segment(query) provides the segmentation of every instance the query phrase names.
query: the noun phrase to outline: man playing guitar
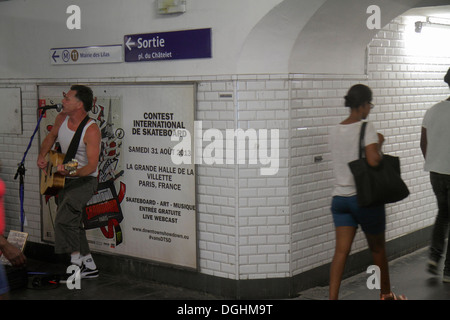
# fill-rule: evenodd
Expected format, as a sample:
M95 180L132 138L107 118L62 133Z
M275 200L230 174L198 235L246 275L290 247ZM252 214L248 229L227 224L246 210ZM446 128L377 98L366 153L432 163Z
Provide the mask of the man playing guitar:
M55 221L55 254L71 254L71 263L81 268L81 278L91 278L98 277L98 270L91 255L82 221L82 214L85 206L97 189L98 162L101 142L101 131L94 120L89 119L83 130L75 157L78 163L78 167L75 172L68 173L63 164L58 164L56 172L66 177L64 186L58 193L56 201L58 206ZM80 123L85 119L93 104L93 93L90 88L82 85L73 85L62 101L63 109L56 117L53 127L42 143L37 161L38 167L43 170L42 174L46 174L47 163L46 157L56 141L60 144L62 153L67 153L71 141Z

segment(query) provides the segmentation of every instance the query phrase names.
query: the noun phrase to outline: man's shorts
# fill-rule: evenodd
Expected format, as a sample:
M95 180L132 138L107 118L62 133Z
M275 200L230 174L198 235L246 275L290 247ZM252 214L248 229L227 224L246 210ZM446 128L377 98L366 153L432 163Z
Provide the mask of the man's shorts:
M385 206L383 205L368 207L359 207L357 201L356 195L351 197L333 196L331 209L335 226L336 227L346 226L357 227L360 225L363 231L368 234L375 234L373 235L384 233L385 229L386 221Z

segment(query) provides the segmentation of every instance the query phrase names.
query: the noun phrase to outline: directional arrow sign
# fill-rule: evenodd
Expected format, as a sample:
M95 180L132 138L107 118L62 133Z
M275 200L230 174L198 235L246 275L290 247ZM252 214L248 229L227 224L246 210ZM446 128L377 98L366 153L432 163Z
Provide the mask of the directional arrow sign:
M212 58L212 51L211 28L208 29L201 29L177 31L158 33L126 35L124 38L125 56L125 62L136 62L166 60L187 59Z
M50 50L50 60L52 65L79 64L108 63L114 63L123 62L123 52L122 45L112 45L108 46L94 46L84 47L62 48L54 48Z
M59 55L58 55L56 50L55 50L52 55L52 60L53 58L54 63L57 63L58 60L57 59L61 56Z
M132 42L132 37L130 37L127 39L126 46L130 52L131 50L133 49L131 48L135 46L135 42Z

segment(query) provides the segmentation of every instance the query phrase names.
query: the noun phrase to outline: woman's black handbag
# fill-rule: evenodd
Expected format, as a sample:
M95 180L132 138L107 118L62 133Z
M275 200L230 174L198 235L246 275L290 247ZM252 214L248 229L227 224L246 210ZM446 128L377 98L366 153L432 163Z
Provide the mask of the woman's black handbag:
M400 158L384 154L381 163L376 167L372 167L368 164L366 159L363 155L365 149L364 142L364 138L367 122L363 122L360 133L359 154L359 159L353 161L348 164L355 180L357 195L357 199L359 207L365 207L378 205L397 202L406 198L410 193L407 186L401 178L400 165Z

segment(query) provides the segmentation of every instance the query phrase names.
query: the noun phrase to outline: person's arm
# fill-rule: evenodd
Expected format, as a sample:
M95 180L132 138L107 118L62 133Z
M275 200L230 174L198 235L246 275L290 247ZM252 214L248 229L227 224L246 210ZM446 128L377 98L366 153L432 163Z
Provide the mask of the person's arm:
M97 125L94 124L89 126L86 131L83 142L85 143L86 147L86 152L88 163L83 167L77 169L71 176L76 177L82 177L87 176L96 171L98 164L99 157L100 151L101 133ZM58 172L64 175L69 175L69 172L64 169L62 165L58 165Z
M426 160L427 146L427 129L423 127L422 128L421 133L420 146L423 156Z
M381 153L382 146L384 142L384 137L382 134L378 133L378 143L371 144L365 147L366 157L367 162L370 166L375 167L379 165L382 159L382 151Z
M62 114L58 114L55 120L55 123L52 128L48 135L46 136L41 145L40 150L37 161L37 166L41 169L45 170L47 166L47 161L45 157L49 152L54 144L58 136L58 132L61 125L64 121L66 116Z
M0 250L6 258L10 261L13 266L21 266L25 264L26 262L26 258L23 254L20 249L13 245L8 242L3 235L0 235Z

